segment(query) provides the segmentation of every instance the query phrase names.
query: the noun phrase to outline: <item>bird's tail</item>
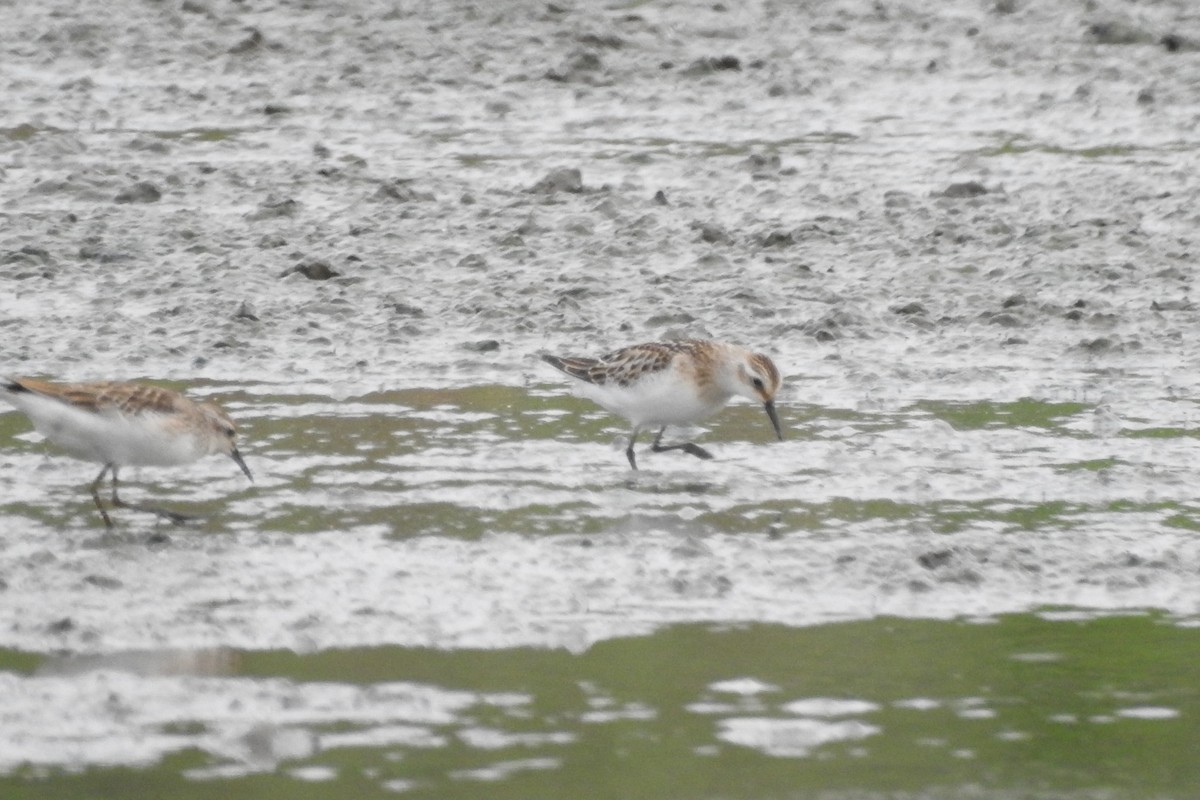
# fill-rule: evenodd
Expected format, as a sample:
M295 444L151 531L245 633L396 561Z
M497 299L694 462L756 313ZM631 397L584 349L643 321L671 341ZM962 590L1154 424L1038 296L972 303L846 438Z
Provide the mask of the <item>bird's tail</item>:
M29 392L30 390L19 382L17 379L5 376L0 379L0 391L8 393L14 393Z
M569 376L591 383L595 382L592 370L600 363L596 359L567 357L561 357L543 353L542 360Z

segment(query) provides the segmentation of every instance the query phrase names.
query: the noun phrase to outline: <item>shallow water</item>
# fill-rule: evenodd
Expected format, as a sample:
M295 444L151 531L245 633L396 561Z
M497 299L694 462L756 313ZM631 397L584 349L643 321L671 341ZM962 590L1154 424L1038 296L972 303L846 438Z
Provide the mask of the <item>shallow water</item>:
M53 783L56 797L84 796L92 786L122 797L314 796L563 797L806 796L872 798L1185 796L1200 778L1194 754L1198 708L1193 669L1200 645L1194 632L1151 614L1111 616L1049 613L955 622L886 619L812 627L683 625L643 637L609 639L580 653L544 648L434 649L394 646L317 651L235 650L114 652L100 657L3 656L7 719L43 718L34 735L5 736L2 766L17 773L0 782L9 797L41 797L42 775L67 765Z
M225 459L181 471L151 471L125 488L209 517L182 529L122 511L116 533L102 532L83 488L93 468L56 459L26 434L10 438L8 480L33 475L37 487L5 505L6 697L5 783L12 791L68 797L103 784L130 798L190 786L188 793L477 795L481 781L513 796L755 796L832 791L834 797L949 796L975 786L987 796L1137 796L1149 784L1162 796L1184 796L1194 781L1196 620L1200 618L1198 512L1188 489L1195 439L1169 426L1095 433L1096 408L1078 403L925 401L886 413L792 405L783 413L789 440L774 444L765 414L748 404L729 408L704 438L716 460L648 453L638 474L629 473L609 419L542 384L389 392L332 402L313 396L273 396L254 384L234 406L253 444L253 486Z
M7 120L0 123L0 369L66 379L145 378L222 402L239 422L254 484L222 458L175 470L125 470L123 494L204 515L182 529L128 511L105 533L85 489L99 468L62 458L16 413L0 413L0 675L4 688L0 781L5 797L267 796L940 797L1193 797L1196 778L1194 669L1200 601L1196 308L1193 303L1200 15L1190 4L867 3L775 4L341 3L338 8L191 0L178 5L111 4L103 17L75 3L17 4L0 28ZM582 353L673 335L716 335L772 354L785 375L780 443L761 409L737 401L694 435L716 459L645 453L635 475L624 462L622 424L575 397L538 352ZM530 191L557 167L580 168L583 192ZM337 275L317 281L294 269L316 261Z

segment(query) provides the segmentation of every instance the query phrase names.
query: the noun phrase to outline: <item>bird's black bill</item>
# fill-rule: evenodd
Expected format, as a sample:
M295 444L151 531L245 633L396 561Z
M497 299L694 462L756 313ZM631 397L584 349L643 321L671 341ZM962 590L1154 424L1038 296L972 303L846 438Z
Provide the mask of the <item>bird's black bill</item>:
M763 405L771 422L778 439L782 442L783 436L781 426L773 401L768 401Z
M237 464L249 479L253 482L253 477L249 469L243 459L239 451L235 447L230 454L231 457Z

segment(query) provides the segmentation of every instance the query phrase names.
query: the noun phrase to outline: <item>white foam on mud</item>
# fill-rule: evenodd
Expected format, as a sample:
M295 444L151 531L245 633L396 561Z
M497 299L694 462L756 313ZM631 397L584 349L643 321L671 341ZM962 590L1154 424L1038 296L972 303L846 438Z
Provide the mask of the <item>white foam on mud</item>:
M1137 543L1087 530L1065 530L1030 539L1000 531L929 539L877 529L868 542L793 534L774 541L754 535L690 537L649 529L603 537L491 535L477 542L427 537L398 542L376 531L264 537L252 534L211 538L179 547L52 550L30 543L6 549L6 644L24 650L118 651L169 647L315 650L380 644L450 648L562 647L579 652L606 638L644 634L669 624L692 622L761 622L802 625L887 615L944 619L1022 611L1053 605L1098 609L1157 608L1186 617L1200 613L1194 578L1200 563L1200 545L1188 533L1161 533ZM932 546L950 553L947 565L931 569L918 561ZM1153 567L1154 553L1171 553L1171 569ZM1137 547L1148 566L1130 569L1131 547ZM52 623L69 618L67 631ZM84 578L104 575L104 585Z

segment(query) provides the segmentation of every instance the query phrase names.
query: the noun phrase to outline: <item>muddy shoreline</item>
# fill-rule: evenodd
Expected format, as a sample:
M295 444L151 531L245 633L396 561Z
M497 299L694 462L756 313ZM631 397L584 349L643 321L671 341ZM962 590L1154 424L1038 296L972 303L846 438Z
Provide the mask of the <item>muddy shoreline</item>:
M314 731L336 714L287 723L288 683L340 648L429 648L467 672L480 651L539 664L562 648L579 660L608 646L671 663L678 638L722 639L729 629L802 648L829 636L844 663L856 664L853 627L906 619L903 653L952 652L965 624L1037 630L1012 651L1042 653L1039 636L1092 636L1065 660L1120 645L1128 623L1148 640L1167 626L1172 658L1186 652L1200 611L1200 509L1195 494L1200 309L1192 298L1197 248L1200 13L1188 3L639 3L249 3L203 0L148 5L128 0L97 9L78 3L15 4L0 34L6 104L0 139L0 370L67 380L148 379L222 401L240 423L255 485L213 459L182 470L130 470L130 492L202 511L207 521L181 530L133 517L105 536L83 488L96 470L60 457L15 412L0 415L0 638L9 686L30 701L9 719L15 741L31 731L48 774L129 763L139 737L187 730L201 765L163 767L174 779L222 781L294 759L307 765L296 780L337 780ZM625 426L579 399L536 357L543 351L584 354L672 335L722 337L771 354L786 379L779 405L787 440L775 444L758 408L734 404L697 435L715 460L653 458L633 477L616 441ZM999 709L991 741L1025 741L987 686L946 685L914 729L903 703L926 704L916 685L895 686L882 658L878 683L853 684L868 722L753 721L757 700L695 736L683 773L736 746L801 760L818 749L849 776L879 741L966 742L977 694ZM80 719L130 747L123 758L44 727L36 709L101 689L131 652L228 652L253 660L290 649L302 663L255 672L284 685L261 721L223 725L168 708L186 688L168 675L138 724L100 705ZM1185 678L1166 676L1143 707L1046 711L1033 741L1076 723L1186 725L1174 699ZM481 745L452 766L377 782L391 792L546 769L548 793L562 764L555 755L480 768ZM393 720L423 726L405 759L447 746L433 723L401 702ZM73 677L35 675L20 664L52 656L98 658ZM696 682L690 702L757 673L737 660ZM413 689L473 732L474 719L442 685ZM628 700L629 719L651 731L661 685ZM227 699L258 691L257 679L221 676L204 690ZM1022 760L978 744L947 752L982 753L979 769ZM297 703L363 703L373 687L327 699L296 690ZM528 698L558 690L548 682L501 686ZM472 702L491 709L493 684L478 678ZM385 754L383 739L327 740ZM159 769L170 745L148 748L144 769ZM794 685L788 700L810 710L812 687ZM1104 685L1142 687L1144 674L1130 671ZM1054 796L1089 797L1082 777ZM1038 710L1055 699L1012 691Z

